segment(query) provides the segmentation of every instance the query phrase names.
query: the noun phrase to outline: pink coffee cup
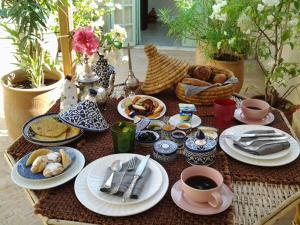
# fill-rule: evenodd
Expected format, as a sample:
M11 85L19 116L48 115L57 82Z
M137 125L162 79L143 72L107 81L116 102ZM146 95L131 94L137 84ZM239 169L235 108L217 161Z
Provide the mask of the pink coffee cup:
M223 177L220 172L210 167L204 166L192 166L187 168L182 171L181 176L182 189L185 196L186 197L190 200L201 203L207 203L213 207L217 207L221 206L223 202L221 194L220 194L223 183ZM217 185L216 187L209 189L203 190L197 189L188 185L186 181L190 178L195 176L199 176L206 177L214 181Z
M271 107L270 106L267 102L261 100L255 99L247 99L241 102L241 109L245 117L250 120L260 120L264 118L270 111Z

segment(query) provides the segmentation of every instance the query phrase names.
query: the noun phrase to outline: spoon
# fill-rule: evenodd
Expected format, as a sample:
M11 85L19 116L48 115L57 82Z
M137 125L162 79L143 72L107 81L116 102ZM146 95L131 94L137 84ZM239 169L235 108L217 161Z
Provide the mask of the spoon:
M112 172L110 176L107 180L104 185L104 188L111 188L112 183L114 174L116 173L114 172L119 172L122 168L122 164L120 160L117 160L113 161L110 167L113 172Z

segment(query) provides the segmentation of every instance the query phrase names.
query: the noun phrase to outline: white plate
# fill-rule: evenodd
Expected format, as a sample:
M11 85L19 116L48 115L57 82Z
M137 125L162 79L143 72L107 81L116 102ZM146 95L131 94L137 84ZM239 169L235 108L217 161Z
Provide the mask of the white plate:
M291 136L285 132L281 130L271 127L259 125L238 125L240 126L235 126L225 130L220 136L219 141L220 146L223 150L226 153L233 158L239 161L249 164L258 166L269 167L273 167L280 166L288 164L292 162L296 159L298 158L300 151L300 147L298 142ZM233 131L234 131L235 134L235 129L247 131L252 130L265 130L269 129L274 130L274 131L283 133L289 137L290 147L290 152L286 155L280 158L270 160L268 159L258 159L250 158L241 154L235 150L232 149L226 142L224 135L226 135Z
M163 175L163 182L161 187L157 193L151 198L142 202L136 204L130 205L116 205L108 203L97 198L90 192L88 187L86 178L91 168L93 168L93 162L86 166L82 171L77 177L75 181L74 188L76 196L78 199L85 207L94 212L103 215L117 217L134 215L145 211L151 208L157 204L164 196L167 191L169 183L169 179L167 174L164 168L158 163L155 160L154 162L160 169ZM136 154L132 154L133 157Z
M166 106L161 100L151 96L145 95L134 95L136 96L129 97L127 97L132 99L137 96L141 97L145 97L150 98L156 101L161 105L163 106L163 110L161 111L160 115L155 118L150 118L153 119L158 119L162 117L166 112ZM125 113L125 110L123 106L124 101L128 98L125 98L119 102L117 108L118 111L120 115L127 119L132 120L134 119L130 117Z
M241 109L242 108L237 108L234 113L234 118L239 121L246 124L266 125L267 125L273 122L275 118L274 114L271 112L266 115L263 119L259 120L250 120L245 117Z
M103 201L113 204L119 204L123 205L128 204L135 204L146 200L153 196L157 192L161 186L163 181L162 173L160 169L154 162L155 161L150 158L146 166L151 169L151 173L149 178L145 184L144 188L141 194L137 200L131 199L126 202L122 202L122 198L105 193L104 193L99 190L100 186L104 181L103 173L104 175L107 168L111 165L114 160L119 160L123 163L131 159L134 156L131 154L114 154L99 159L93 162L93 168L91 168L89 173L87 177L87 182L90 192L96 197ZM136 157L142 160L144 156L136 155Z
M193 114L191 121L189 123L191 124L192 128L199 127L197 126L201 125L202 120L201 119L199 116ZM181 122L180 120L180 116L181 115L177 114L175 115L171 117L170 116L169 123L172 125L176 127L177 124Z
M228 138L225 138L225 141L228 146L233 150L240 154L250 158L262 160L272 160L280 158L285 156L290 153L290 148L280 151L276 153L264 155L256 155L248 153L237 148L234 144L233 140ZM242 127L238 126L236 127L232 127L228 129L227 130L228 134L229 132L233 132L239 134L253 130L249 127Z
M16 164L15 164L11 173L11 178L13 182L19 186L27 189L38 190L53 188L65 183L73 178L81 171L84 166L85 162L85 158L81 152L73 148L67 147L63 147L71 150L73 150L76 155L75 161L73 162L69 168L62 176L54 177L51 179L39 180L38 182L27 179L20 176L17 172L18 161Z

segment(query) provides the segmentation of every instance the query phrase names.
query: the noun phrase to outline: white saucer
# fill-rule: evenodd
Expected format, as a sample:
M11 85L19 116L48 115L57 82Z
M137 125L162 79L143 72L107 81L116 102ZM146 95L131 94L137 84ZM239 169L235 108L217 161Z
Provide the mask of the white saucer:
M199 127L197 126L201 125L202 120L201 119L199 116L193 114L191 121L188 122L191 124L192 128ZM175 114L177 115L173 115L171 118L170 116L169 123L172 125L176 127L177 124L181 122L180 120L180 116L179 114Z
M259 120L251 120L246 118L243 113L241 109L242 108L237 108L234 113L234 118L239 121L246 124L266 125L270 124L274 121L275 117L273 113L271 112L266 115L263 119Z
M220 213L224 211L228 208L229 208L232 202L233 198L233 194L232 192L227 185L223 184L223 186L221 190L221 194L223 202L221 206L215 208L211 206L207 203L198 203L191 200L185 197L181 187L181 180L178 180L173 186L171 190L171 195L173 200L177 206L186 211L194 214L201 215L212 215Z
M240 125L232 127L231 127L223 131L219 138L219 142L220 146L224 152L233 158L239 161L249 164L258 166L269 167L273 167L282 166L290 163L297 159L300 153L300 148L299 144L292 136L285 132L276 128L266 126L258 125ZM241 133L241 131L246 132L251 130L274 130L274 131L279 133L283 133L287 136L290 143L289 153L282 157L270 160L271 159L263 159L251 158L240 153L240 151L233 150L226 142L225 134L226 135L234 133Z
M85 158L81 152L75 149L68 147L63 147L65 148L72 149L76 155L75 160L64 174L60 176L54 177L50 179L38 180L38 182L34 180L27 179L20 176L17 172L18 162L15 164L11 173L11 180L19 186L27 189L38 190L48 189L51 188L56 187L65 183L73 178L81 171L84 166L85 162Z
M145 211L151 208L157 204L164 196L167 191L169 183L169 179L167 174L164 168L160 164L153 160L153 161L160 169L163 175L163 182L161 187L155 195L147 200L136 204L128 205L117 205L108 203L97 198L91 193L87 185L87 176L94 164L97 160L85 167L77 177L75 181L74 188L75 194L77 198L85 207L94 212L103 215L117 217L134 215ZM138 156L135 154L129 154L132 156Z
M87 181L88 187L90 191L93 195L101 200L111 204L127 205L131 204L135 204L144 201L148 199L157 193L163 182L163 176L161 171L159 167L153 162L155 160L149 159L147 166L151 171L150 177L145 184L144 189L138 199L131 199L126 202L122 202L122 198L105 193L100 191L100 186L103 182L104 177L103 176L108 168L114 160L119 160L123 163L131 159L134 156L131 154L114 154L99 159L93 162L93 166L90 171L87 177ZM143 156L139 155L135 155L142 161Z

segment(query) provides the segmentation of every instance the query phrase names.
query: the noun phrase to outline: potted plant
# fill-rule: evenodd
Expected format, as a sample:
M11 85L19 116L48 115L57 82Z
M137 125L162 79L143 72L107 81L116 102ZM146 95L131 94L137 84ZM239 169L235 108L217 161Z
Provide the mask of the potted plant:
M54 69L55 61L45 49L45 33L48 32L46 24L50 13L54 6L50 1L39 1L31 0L15 1L3 1L1 11L1 25L7 32L15 49L15 56L19 69L1 77L1 81L3 88L5 118L9 134L13 138L17 138L21 133L21 129L23 125L29 118L45 113L56 101L60 95L60 89L63 79L63 74Z
M238 92L242 87L244 79L244 62L243 58L249 53L249 43L246 37L236 25L239 14L239 5L234 9L229 8L226 12L222 9L229 3L224 0L202 0L196 1L176 0L176 16L172 16L172 13L170 9L166 9L160 10L160 16L162 20L169 28L169 34L183 40L186 38L196 40L198 44L197 54L200 48L208 59L208 63L216 66L223 67L232 71L238 78L240 82L236 90ZM195 63L199 63L198 59Z
M265 100L269 102L272 106L282 108L285 112L290 104L286 99L287 96L297 89L300 85L299 81L297 82L295 78L300 76L300 70L299 63L288 62L283 56L283 52L288 50L290 51L300 44L300 20L300 4L298 0L263 0L261 1L251 1L243 2L243 6L244 10L241 10L237 25L243 33L247 35L251 41L255 54L256 59L265 76ZM232 2L232 5L226 6L234 8L237 5L241 5L240 1L236 0ZM291 84L291 78L294 83L290 87L286 87L289 81ZM286 89L280 94L278 89Z

